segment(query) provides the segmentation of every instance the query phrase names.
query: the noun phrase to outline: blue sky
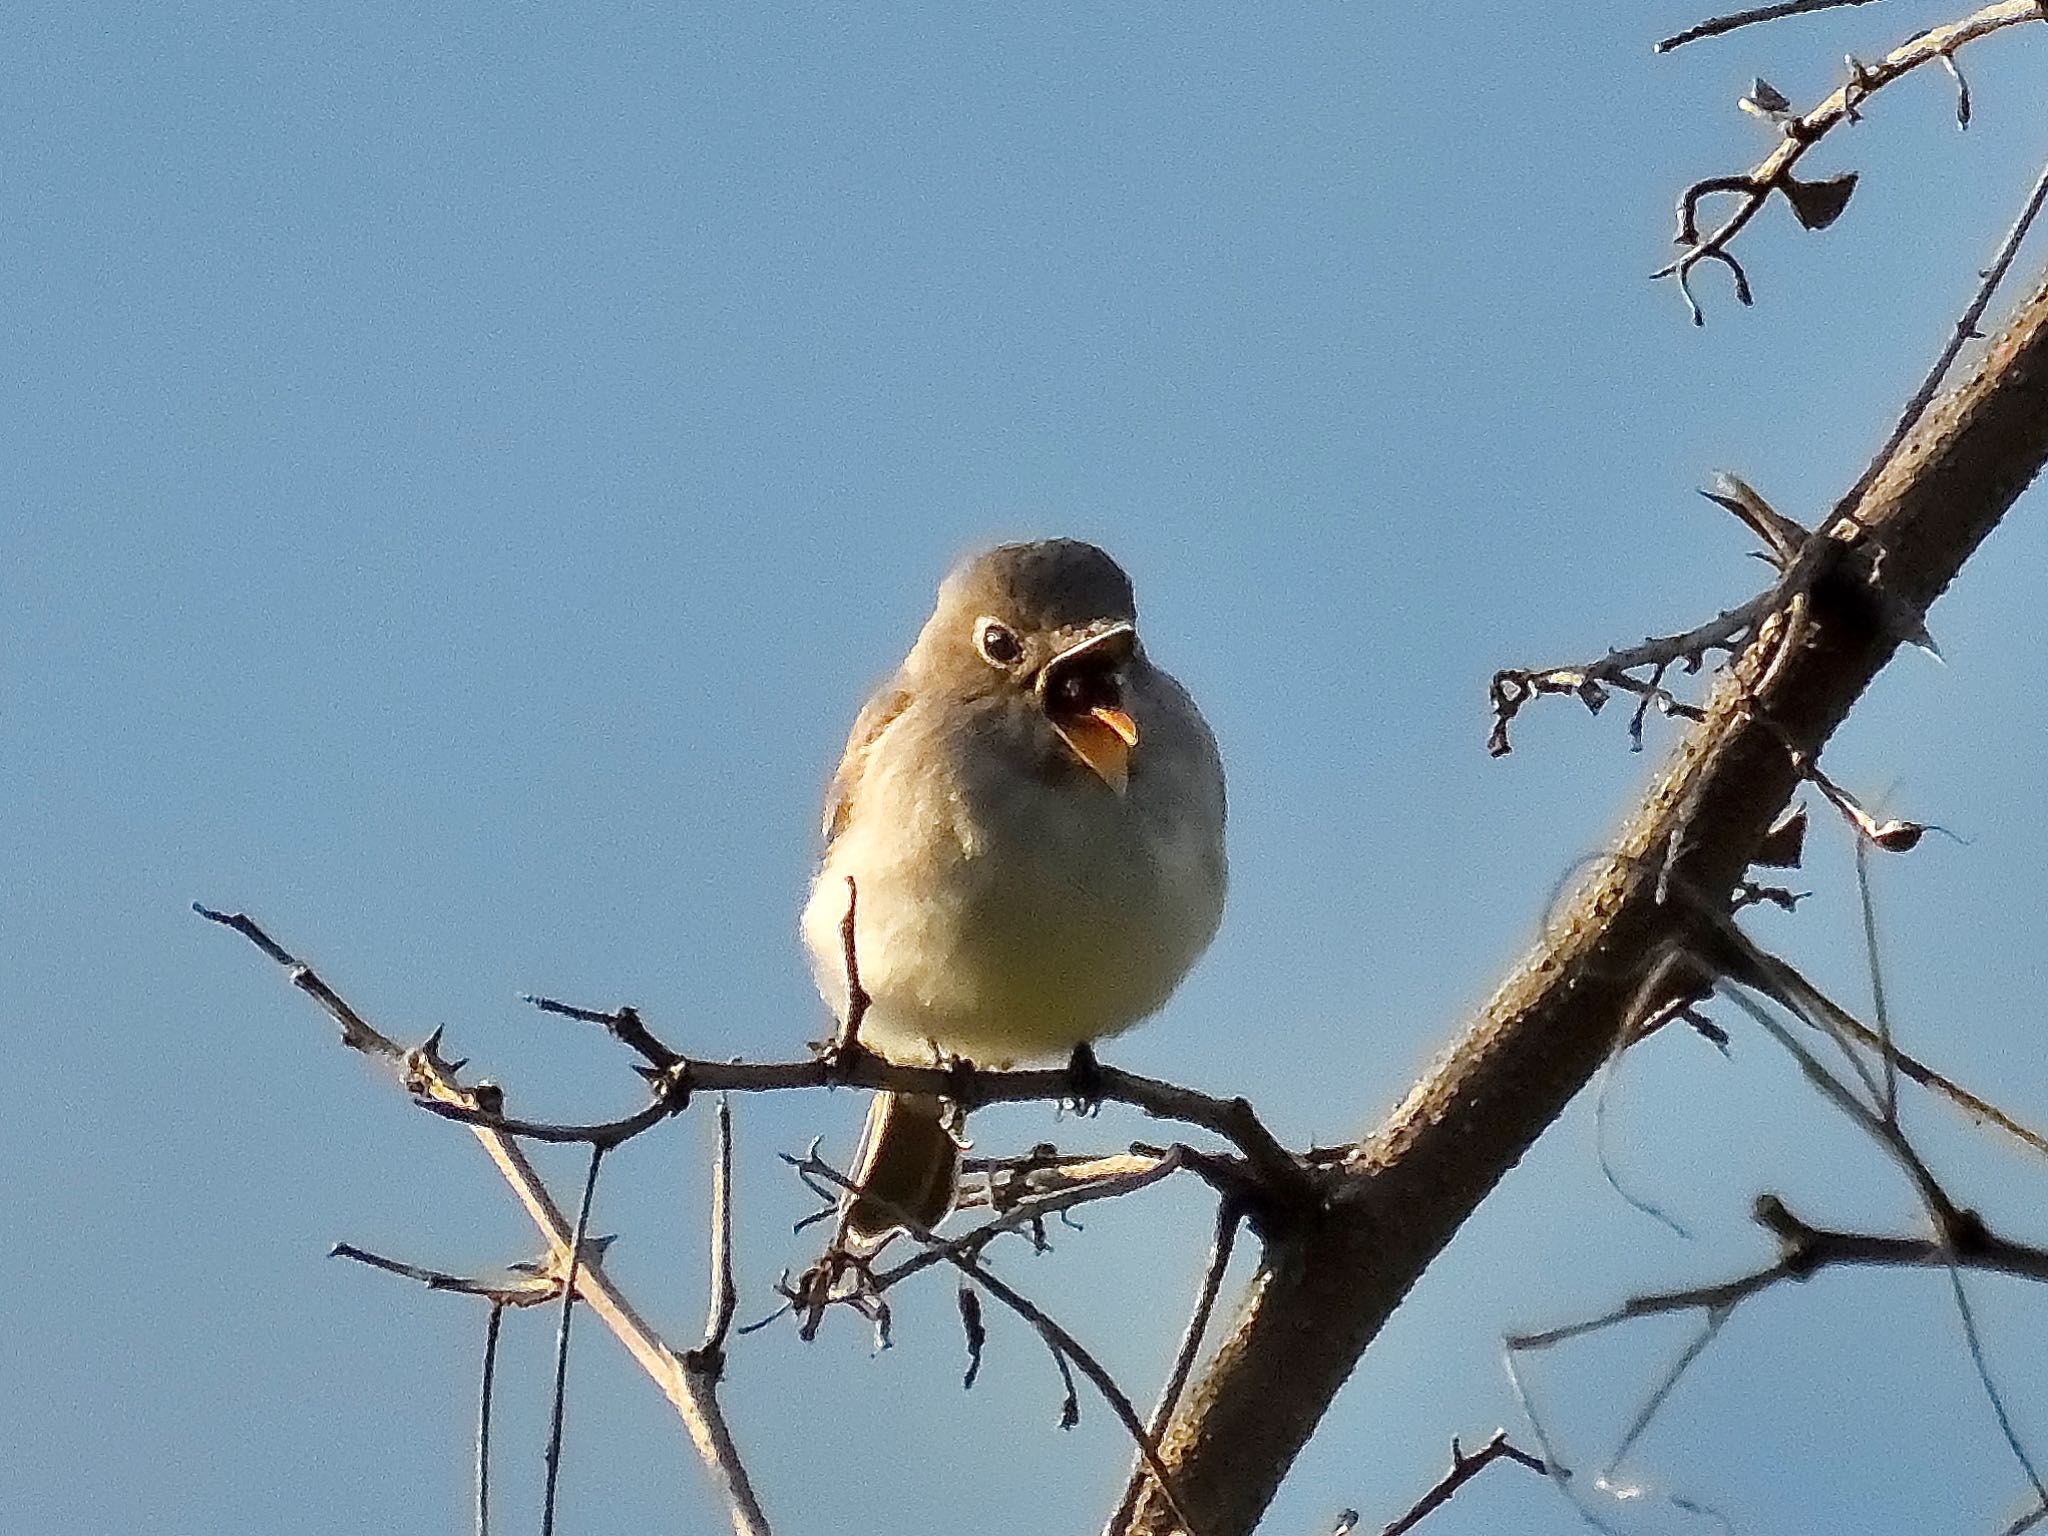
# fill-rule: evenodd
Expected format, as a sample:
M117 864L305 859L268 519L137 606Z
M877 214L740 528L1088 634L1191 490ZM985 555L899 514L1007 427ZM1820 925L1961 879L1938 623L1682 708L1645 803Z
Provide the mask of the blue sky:
M1814 162L1866 173L1843 221L1813 236L1772 208L1747 239L1754 311L1705 274L1706 330L1647 272L1665 258L1676 190L1760 154L1766 131L1733 107L1755 72L1803 102L1941 11L1877 6L1652 59L1648 43L1700 12L1661 1L1478 13L1318 6L29 6L0 66L0 772L15 813L0 824L0 1148L17 1305L0 1346L0 1512L25 1531L447 1531L464 1518L475 1313L322 1256L336 1238L460 1269L524 1256L532 1237L466 1137L407 1108L254 953L189 915L190 900L250 909L394 1034L439 1025L533 1115L606 1116L635 1102L619 1053L515 1003L523 990L638 1004L675 1043L707 1055L787 1056L824 1028L795 936L823 784L860 698L907 644L949 562L994 538L1069 532L1105 543L1136 578L1150 647L1203 701L1230 768L1234 894L1218 944L1163 1017L1109 1052L1122 1065L1252 1097L1292 1140L1354 1135L1392 1102L1534 933L1553 886L1600 841L1646 772L1615 718L1536 709L1504 762L1486 758L1484 684L1495 666L1585 656L1737 601L1761 578L1734 527L1693 492L1724 467L1806 516L1852 479L1932 354L2041 156L2037 40L2014 33L1968 55L1978 122L1961 137L1939 77L1903 81ZM1905 1193L1749 1033L1729 1061L1674 1035L1627 1062L1609 1130L1628 1175L1703 1233L1680 1243L1603 1186L1583 1104L1507 1179L1370 1353L1273 1509L1273 1532L1321 1531L1345 1504L1385 1520L1436 1472L1449 1437L1517 1425L1497 1340L1756 1257L1744 1210L1767 1188L1819 1219L1906 1221ZM1933 617L1949 665L1907 656L1880 682L1828 758L1838 779L1958 832L1880 870L1900 1029L1930 1057L2037 1123L2048 1119L2030 962L2042 932L2040 495L2028 497ZM1743 1314L1631 1464L1639 1478L1767 1532L1991 1527L2024 1487L1966 1370L1936 1277L1831 1277ZM765 1498L786 1531L1092 1529L1127 1458L1105 1411L1062 1435L1051 1368L1024 1330L998 1317L982 1382L964 1398L949 1286L900 1307L897 1347L875 1358L855 1327L747 1339L727 1391ZM1145 1396L1163 1368L1209 1224L1196 1192L1093 1217L1050 1256L1005 1265ZM716 1528L701 1476L655 1393L593 1327L576 1356L564 1502L578 1531ZM706 1126L693 1117L616 1158L596 1217L642 1307L687 1339L700 1319ZM751 1314L811 1241L778 1150L848 1145L861 1106L842 1094L739 1105L741 1270ZM1566 1447L1592 1465L1682 1339L1649 1327L1543 1366L1543 1400ZM1809 904L1756 930L1851 998L1862 994L1845 838L1820 818ZM537 1498L547 1328L509 1329L501 1507L526 1515ZM1980 1282L1985 1329L2024 1429L2048 1446L2037 1296ZM1916 1104L1929 1144L1971 1196L2026 1214L2041 1172ZM1497 1471L1432 1522L1435 1532L1578 1529L1553 1492ZM983 1145L1112 1145L1157 1130L1113 1111L1080 1126L1021 1108L976 1122ZM1693 1528L1653 1501L1640 1529Z

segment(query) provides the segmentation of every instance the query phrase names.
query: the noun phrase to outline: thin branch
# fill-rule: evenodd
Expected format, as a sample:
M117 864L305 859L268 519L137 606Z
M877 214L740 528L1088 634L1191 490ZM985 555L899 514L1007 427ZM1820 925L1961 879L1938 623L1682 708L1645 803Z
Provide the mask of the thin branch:
M2017 1121L2003 1110L1928 1065L1851 1016L1844 1016L1837 1021L1843 1032L1866 1047L1883 1054L1902 1076L1944 1097L1980 1123L1988 1123L2039 1154L2048 1155L2048 1138Z
M2048 1283L2048 1250L1984 1231L1980 1240L1952 1253L1934 1238L1857 1232L1816 1227L1796 1217L1776 1197L1764 1196L1757 1203L1756 1219L1778 1239L1781 1253L1772 1263L1727 1280L1635 1296L1600 1316L1536 1332L1509 1336L1508 1347L1515 1352L1541 1350L1642 1318L1689 1312L1730 1312L1750 1298L1782 1282L1807 1280L1828 1267L1946 1268L1949 1264Z
M602 1026L617 1040L640 1056L652 1068L666 1072L681 1060L680 1055L664 1044L649 1031L637 1010L629 1004L614 1010L595 1010L535 994L523 994L521 999L540 1011Z
M771 1528L736 1453L716 1397L701 1379L689 1372L607 1276L598 1255L583 1251L575 1280L577 1292L669 1399L727 1504L735 1536L770 1536ZM311 997L342 1027L343 1041L385 1067L408 1092L474 1109L480 1107L480 1094L459 1084L454 1066L439 1055L437 1038L409 1052L370 1026L311 970L244 914L229 914L194 905L199 915L241 934L283 968L293 985ZM509 1136L482 1123L469 1126L561 1263L572 1250L573 1228L518 1145Z
M1746 284L1728 246L1776 192L1784 195L1807 228L1823 228L1838 215L1854 184L1854 176L1802 183L1791 174L1809 150L1842 123L1857 120L1858 110L1868 98L1898 78L1931 62L1950 61L1960 48L2005 28L2045 18L2039 0L1998 0L1962 19L1915 35L1869 66L1853 61L1849 80L1805 114L1781 116L1782 137L1773 150L1746 173L1705 178L1688 187L1680 198L1678 241L1685 253L1651 276L1679 278L1695 325L1704 321L1686 280L1702 261L1714 260L1728 266L1738 281L1738 295L1747 303ZM1733 193L1737 205L1711 233L1701 236L1698 209L1705 197Z
M573 1317L579 1262L588 1230L589 1219L605 1147L593 1143L565 1269L557 1331L549 1432L545 1454L545 1483L541 1530L543 1536L553 1536L566 1406L566 1383L571 1323Z
M1866 952L1866 968L1871 982L1872 1012L1880 1042L1879 1050L1883 1072L1882 1112L1885 1119L1896 1126L1899 1115L1897 1083L1898 1067L1885 984L1873 889L1870 876L1868 843L1858 839L1854 846L1855 869Z
M1705 717L1702 708L1679 699L1664 687L1664 679L1674 666L1689 675L1700 673L1710 653L1733 655L1767 635L1783 638L1784 623L1772 624L1810 590L1842 552L1836 541L1819 539L1775 509L1741 479L1727 473L1701 495L1737 516L1765 545L1766 557L1780 574L1771 587L1683 633L1650 637L1635 646L1613 649L1597 660L1540 668L1506 668L1495 673L1488 690L1494 721L1488 744L1489 755L1504 756L1511 750L1509 727L1521 709L1539 696L1574 696L1596 715L1616 691L1634 694L1639 701L1629 726L1632 748L1641 751L1643 723L1648 710L1696 722Z
M329 1249L329 1256L346 1259L423 1283L427 1288L482 1297L497 1306L526 1307L559 1299L562 1279L545 1265L523 1262L491 1275L468 1276L437 1270L393 1259L347 1243L336 1243Z
M615 1146L642 1133L687 1106L690 1094L792 1091L844 1085L953 1099L965 1111L996 1103L1067 1100L1073 1096L1073 1078L1065 1067L998 1071L961 1067L902 1066L861 1050L848 1059L757 1062L680 1059L655 1083L655 1098L646 1108L614 1120L583 1125L510 1118L483 1105L435 1095L423 1107L459 1123L535 1140ZM1090 1088L1104 1100L1128 1104L1156 1117L1201 1127L1235 1144L1267 1196L1266 1215L1283 1214L1286 1206L1315 1200L1315 1185L1306 1164L1273 1136L1244 1097L1222 1098L1111 1067L1097 1067Z
M1105 1182L1149 1171L1170 1157L1181 1167L1206 1174L1201 1164L1214 1161L1227 1165L1214 1182L1226 1186L1242 1171L1235 1159L1198 1154L1181 1142L1162 1147L1138 1142L1117 1153L1062 1153L1046 1142L1023 1154L960 1159L961 1188L953 1210L987 1209L997 1213L1009 1212L1024 1201L1101 1185Z
M1903 1133L1893 1100L1881 1097L1876 1107L1865 1104L1830 1074L1761 1007L1737 989L1734 998L1795 1058L1807 1078L1876 1140L1911 1177L1933 1225L1972 1364L2008 1448L2042 1502L2048 1503L2048 1486L2020 1438L2002 1392L1992 1374L1962 1277L1961 1254L1978 1249L1989 1235L1977 1213L1959 1208ZM1713 914L1725 945L1741 954L1744 968L1730 978L1760 990L1837 1040L1874 1099L1881 1094L1867 1070L1836 1030L1836 1019L1844 1012L1784 962L1762 955L1728 920ZM1887 1059L1886 1091L1891 1084Z
M2031 1509L2018 1516L2003 1529L1999 1536L2021 1536L2048 1519L2048 1501L2040 1501Z
M1087 1377L1137 1446L1165 1504L1188 1536L1204 1535L1187 1513L1159 1456L1157 1444L1128 1397L1100 1361L1052 1317L960 1247L941 1238L907 1211L884 1201L885 1213L917 1243L934 1251L1031 1325L1047 1344L1068 1383L1068 1407L1062 1409L1063 1428L1073 1421L1070 1365ZM847 1177L817 1156L814 1150L801 1159L784 1154L784 1159L804 1177L819 1179L847 1194L863 1194Z
M881 1293L937 1264L950 1262L954 1252L977 1257L997 1235L1040 1227L1048 1216L1062 1214L1085 1204L1123 1197L1158 1183L1185 1167L1184 1148L1174 1147L1158 1158L1118 1159L1110 1173L1076 1181L1051 1192L1021 1199L990 1220L956 1237L937 1240L894 1266L872 1274L872 1290Z
M654 1098L642 1109L614 1120L587 1124L568 1124L524 1119L507 1115L487 1104L469 1104L425 1096L418 1100L420 1107L437 1116L473 1128L488 1128L507 1136L558 1144L578 1144L610 1150L648 1131L688 1106L688 1090L678 1091L678 1078L665 1076L656 1081Z
M1982 339L1981 322L2048 197L2048 165L2044 167L1989 265L1981 272L1979 286L1952 328L1951 334L1917 390L1902 409L1889 436L1838 505L1837 514L1848 511L1888 463L1934 399L1958 356L1970 341ZM1953 56L1944 54L1943 59L1954 70Z
M1773 4L1709 19L1658 41L1654 46L1655 53L1667 53L1696 41L1726 34L1745 27L1818 11L1867 4L1872 0L1782 0Z
M1243 1216L1227 1197L1218 1204L1211 1246L1198 1294L1167 1378L1147 1428L1155 1444L1171 1420L1198 1357L1234 1247L1236 1234ZM1105 1529L1105 1536L1117 1536L1142 1490L1149 1470L1142 1458L1133 1467L1118 1505Z
M493 1303L488 1312L482 1361L476 1438L475 1523L476 1536L489 1536L490 1455L496 1360L504 1309L503 1304Z
M1504 1461L1527 1468L1541 1476L1550 1476L1548 1462L1512 1445L1504 1428L1497 1431L1479 1451L1466 1455L1457 1439L1452 1440L1450 1467L1434 1485L1416 1500L1406 1512L1383 1528L1380 1536L1403 1536L1450 1499L1462 1486L1494 1463Z
M721 1358L737 1307L737 1293L733 1263L731 1198L733 1146L730 1100L721 1095L716 1116L717 1152L713 1175L710 1248L711 1262L710 1298L703 1342L691 1355L690 1364L715 1369Z
M1599 1481L1604 1485L1613 1481L1623 1461L1677 1389L1682 1379L1718 1336L1731 1313L1720 1309L1708 1309L1701 1328L1673 1362L1657 1386L1644 1401L1619 1440Z

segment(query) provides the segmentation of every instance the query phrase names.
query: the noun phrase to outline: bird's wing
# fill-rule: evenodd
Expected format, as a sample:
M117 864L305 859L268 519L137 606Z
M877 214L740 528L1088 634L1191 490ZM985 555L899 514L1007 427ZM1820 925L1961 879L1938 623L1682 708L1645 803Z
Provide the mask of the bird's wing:
M828 785L823 822L823 836L828 847L847 826L871 750L886 729L901 716L912 698L908 690L893 684L885 686L870 698L857 716L840 762Z

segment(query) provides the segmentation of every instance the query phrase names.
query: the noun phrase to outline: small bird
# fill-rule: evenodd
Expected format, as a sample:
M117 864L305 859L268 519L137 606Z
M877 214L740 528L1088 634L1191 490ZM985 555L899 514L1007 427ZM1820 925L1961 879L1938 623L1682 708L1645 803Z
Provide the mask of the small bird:
M824 855L801 922L821 994L844 1023L849 993L843 924L852 898L858 979L869 1000L858 1043L897 1063L931 1065L959 1060L990 1068L1069 1055L1158 1011L1214 936L1226 890L1224 777L1214 738L1186 690L1149 660L1138 638L1131 582L1109 555L1085 541L1053 540L1000 546L954 569L904 663L861 710L827 795ZM954 1202L960 1144L940 1097L883 1092L874 1097L851 1181L864 1193L844 1203L837 1247L871 1253L901 1227L900 1214L934 1226Z

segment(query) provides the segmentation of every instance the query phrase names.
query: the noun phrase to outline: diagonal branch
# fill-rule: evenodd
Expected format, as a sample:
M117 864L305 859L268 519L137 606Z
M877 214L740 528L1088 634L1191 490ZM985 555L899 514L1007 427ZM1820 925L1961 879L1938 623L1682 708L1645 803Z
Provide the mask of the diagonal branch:
M1867 4L1872 0L1778 0L1778 3L1711 18L1662 39L1653 46L1656 53L1666 53L1693 42L1725 34L1742 28L1818 11Z
M1691 919L1687 903L1663 900L1668 889L1725 895L1737 887L1758 844L1801 780L1791 747L1813 758L1897 647L1896 606L1922 616L2048 459L2048 286L2038 287L1963 383L1928 412L1845 520L1838 519L1815 541L1837 545L1837 557L1811 586L1797 644L1752 643L1622 829L1613 851L1455 1043L1344 1167L1320 1217L1274 1242L1239 1314L1160 1446L1184 1500L1212 1536L1243 1536L1252 1529L1293 1459L1379 1329L1476 1206L1595 1073L1632 1009L1640 1008L1643 958L1663 952ZM1171 1529L1171 1515L1147 1493L1126 1529L1158 1536Z
M1379 1536L1403 1536L1444 1504L1466 1483L1497 1461L1507 1461L1544 1476L1551 1476L1551 1468L1546 1461L1519 1448L1509 1441L1505 1429L1498 1429L1479 1451L1467 1454L1457 1439L1453 1438L1451 1467L1405 1513L1384 1527Z
M737 1455L707 1374L690 1370L639 1315L586 1244L574 1267L576 1292L618 1339L669 1400L727 1502L736 1536L769 1536L770 1527ZM438 1035L410 1052L369 1024L305 964L282 947L246 914L218 912L195 903L198 915L241 934L285 969L292 984L315 1000L341 1028L344 1043L368 1055L416 1096L474 1111L486 1110L486 1096L459 1084L456 1067L438 1055ZM555 1262L566 1267L575 1249L572 1225L514 1139L488 1125L472 1124L471 1130L548 1243Z
M2039 0L1996 0L1960 20L1916 34L1868 66L1851 59L1850 79L1805 114L1781 113L1781 141L1751 169L1739 174L1707 177L1687 188L1679 200L1677 241L1683 254L1651 276L1677 278L1695 325L1704 321L1689 284L1691 273L1709 259L1728 267L1741 302L1750 303L1746 279L1728 247L1776 192L1785 196L1806 228L1821 228L1835 220L1854 186L1853 175L1824 182L1800 182L1792 173L1813 146L1843 123L1858 121L1859 108L1873 94L1909 72L1938 61L1953 64L1955 53L1972 42L2018 24L2048 19ZM1707 197L1724 194L1735 197L1734 207L1711 232L1702 235L1699 225L1700 206Z
M1070 1068L987 1070L965 1066L931 1067L892 1063L864 1050L849 1055L780 1062L721 1061L680 1057L654 1079L651 1102L628 1116L592 1124L558 1123L509 1118L493 1105L437 1094L421 1095L426 1109L472 1127L535 1140L617 1146L686 1108L695 1092L745 1093L850 1086L947 1098L968 1110L995 1103L1069 1100L1075 1097L1075 1081ZM1272 1217L1314 1202L1318 1194L1310 1169L1272 1134L1245 1097L1224 1098L1099 1064L1090 1070L1089 1097L1131 1105L1153 1116L1197 1126L1232 1142L1243 1154L1254 1217Z

